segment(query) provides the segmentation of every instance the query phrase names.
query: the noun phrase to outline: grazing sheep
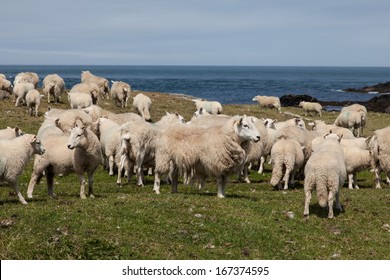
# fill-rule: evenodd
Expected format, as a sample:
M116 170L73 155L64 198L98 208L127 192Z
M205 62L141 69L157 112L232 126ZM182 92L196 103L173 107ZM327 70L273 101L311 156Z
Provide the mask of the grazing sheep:
M41 96L38 90L34 89L33 89L29 91L28 92L26 95L26 103L29 111L29 115L32 117L35 110L35 115L37 118L38 114L38 109L40 105L41 101Z
M32 84L36 89L38 87L39 79L39 75L33 72L21 72L15 76L14 82L14 86L15 86L19 83L28 83Z
M127 107L127 103L129 98L131 94L131 86L127 83L119 81L112 81L111 92L111 97L115 105L119 104L123 108Z
M76 121L79 120L86 126L91 129L93 129L93 120L90 115L83 111L84 110L74 109L65 110L57 109L52 109L45 113L45 117L48 123L52 125L56 126L61 129L64 133L69 134L71 130L75 125Z
M57 74L49 74L44 78L43 83L43 94L47 94L48 102L49 104L50 102L50 97L53 96L54 100L55 104L56 103L60 102L60 98L63 93L65 89L65 83L62 77L61 77Z
M13 94L14 92L14 98L16 98L15 105L15 106L19 106L20 103L25 103L25 98L28 91L34 89L34 85L30 83L22 82L18 82L14 87Z
M365 122L364 112L362 111L344 111L346 112L341 112L334 122L334 125L350 129L356 137L360 137L361 129L362 125L363 127L363 122Z
M102 77L96 76L89 71L82 71L81 76L81 82L84 83L94 83L98 86L103 97L109 98L109 84L108 80Z
M343 139L351 139L355 138L355 137L352 132L348 129L343 127L341 127L334 125L329 125L324 122L325 121L319 120L315 120L314 122L308 123L309 127L311 127L313 131L315 131L319 133L320 134L324 135L328 133L331 131L336 134L343 135Z
M92 105L82 110L85 112L91 117L94 122L95 122L100 118L104 117L109 119L115 122L120 125L122 125L128 122L133 120L138 121L145 121L142 117L137 114L133 113L126 113L118 114L105 110L100 107L96 105Z
M89 94L80 92L70 92L68 93L68 97L70 104L70 108L73 109L82 109L90 106L93 105L92 97Z
M202 107L198 109L194 112L193 117L204 116L210 115L210 113L209 113Z
M348 188L353 189L354 184L355 189L359 189L357 182L357 172L359 172L369 168L374 164L370 151L362 149L358 147L350 146L342 146L345 160L348 179Z
M0 132L0 140L8 140L13 139L22 135L24 135L23 134L22 130L18 127L13 128L9 127L5 128L7 129L1 129Z
M305 112L305 116L306 115L311 112L313 112L318 113L322 118L322 112L321 114L322 107L320 103L314 102L310 102L302 101L299 103L299 107L303 108Z
M142 117L144 120L148 121L151 119L149 111L152 103L151 99L145 95L141 93L135 96L133 100L133 107L137 109L139 113Z
M12 85L11 81L8 80L4 77L5 78L1 77L0 78L0 90L4 90L10 93L11 93L12 89Z
M73 159L73 164L75 172L79 178L80 182L80 195L81 199L86 199L85 190L85 185L86 183L84 175L86 171L88 178L88 185L89 189L88 194L90 197L94 197L93 192L93 176L102 159L101 146L97 137L93 132L83 125L82 121L77 121L75 127L71 131L67 147L72 150L74 150Z
M339 200L339 189L344 183L347 175L345 161L342 148L339 142L341 138L335 134L326 135L326 141L323 142L311 156L307 162L304 171L305 175L304 184L305 199L304 216L307 218L309 214L309 205L310 203L312 190L316 188L318 200L321 207L328 206L328 218L334 218L333 207L335 197L336 199L336 208L342 210Z
M273 187L278 186L279 189L281 189L282 176L284 183L284 189L287 190L289 182L293 184L295 174L302 166L304 162L304 155L303 151L304 147L295 139L287 139L283 137L277 140L274 144L271 151L272 169L272 177L270 182ZM289 181L291 172L291 181Z
M0 100L2 100L9 99L11 94L9 91L4 90L0 89Z
M45 150L39 139L34 135L30 134L25 134L10 140L0 140L0 179L6 181L13 188L17 195L19 200L23 204L27 204L24 198L20 192L18 186L18 178L21 174L33 154L37 154L41 155L45 153Z
M375 182L376 188L382 188L380 182L381 182L381 178L380 174L383 170L389 178L390 174L390 132L390 126L379 130L376 130L372 136L367 139L369 149L373 158L374 164Z
M367 110L365 106L363 105L357 104L353 104L349 106L347 106L342 108L341 113L343 113L349 111L355 111L359 112L359 111L363 112L364 119L362 120L361 127L360 135L362 135L363 131L364 126L365 127L367 120Z
M95 104L97 104L100 91L100 89L98 85L94 83L80 83L75 85L71 88L70 92L81 92L90 95L92 99L92 103Z
M156 154L156 159L154 191L160 194L160 177L165 174L172 173L172 192L177 192L178 176L180 173L188 179L198 175L205 176L212 175L217 177L218 193L218 197L225 198L225 189L229 174L241 171L244 164L247 152L246 151L249 141L260 141L260 135L252 121L244 115L243 117L236 116L232 118L223 125L210 128L205 128L193 125L183 126L173 126L161 134L157 145Z
M281 110L281 105L280 100L278 97L272 96L258 96L260 95L253 97L252 101L257 101L260 107L267 108L276 108L280 114Z
M192 101L196 102L195 103L196 109L199 110L202 108L203 108L203 110L210 114L214 114L214 115L223 113L222 112L222 104L216 101L205 101L200 99L196 99Z

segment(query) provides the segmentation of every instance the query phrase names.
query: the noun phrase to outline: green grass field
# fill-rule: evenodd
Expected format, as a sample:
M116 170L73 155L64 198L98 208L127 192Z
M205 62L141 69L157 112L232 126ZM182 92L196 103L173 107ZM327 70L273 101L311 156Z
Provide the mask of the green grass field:
M136 187L134 182L124 184L121 189L116 186L116 179L100 168L95 177L95 190L96 198L83 200L79 199L79 184L75 174L55 178L56 199L48 198L45 179L36 186L33 199L28 200L28 205L21 205L8 186L0 187L0 259L207 259L311 259L390 259L390 188L383 182L383 189L374 189L374 175L367 170L358 175L360 190L341 189L340 199L345 211L337 214L333 220L327 219L327 210L320 208L314 195L310 208L310 217L307 221L303 217L304 197L302 181L296 182L295 186L287 191L273 191L269 183L272 168L267 164L265 174L261 175L254 171L250 173L251 184L239 183L236 176L231 177L226 191L227 199L217 199L216 194L216 184L213 179L209 179L204 190L199 191L195 187L179 184L179 194L170 194L170 186L162 185L162 195L152 194L153 177L146 177L145 188ZM49 105L44 97L38 118L28 116L26 107L15 107L10 100L0 101L0 128L18 125L24 132L36 133L44 118L42 114ZM180 113L189 121L195 107L191 101L183 97L156 93L146 93L153 100L152 113L153 120L158 120L166 111ZM257 105L224 105L224 114L244 114L285 120L291 117L271 110L260 111ZM390 118L387 114L369 113L367 127L363 134L368 137L376 129L387 126ZM21 191L25 197L32 168L32 160L19 180ZM108 100L103 100L100 106L115 112L133 111L130 105L128 109L115 108ZM325 112L322 118L328 122L333 122L338 113ZM283 108L283 110L296 114L303 114L299 108ZM66 104L50 105L54 107L67 108ZM294 218L287 217L289 212L293 212Z

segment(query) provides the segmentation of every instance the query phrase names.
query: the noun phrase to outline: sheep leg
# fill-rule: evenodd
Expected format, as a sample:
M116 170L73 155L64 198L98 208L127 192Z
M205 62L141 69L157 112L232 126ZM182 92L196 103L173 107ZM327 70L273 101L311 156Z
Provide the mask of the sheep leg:
M93 184L94 180L93 176L94 172L89 172L88 175L88 194L90 198L94 198L95 197L93 193Z
M155 177L153 190L156 194L160 194L160 176L159 172L155 171Z
M145 152L144 148L141 148L138 153L137 155L136 164L137 168L136 172L137 180L137 186L139 186L143 187L143 172L142 168L145 154Z
M288 189L288 185L290 174L290 170L288 169L286 169L286 172L284 178L284 190L287 190Z
M10 182L10 184L14 190L16 194L18 197L19 201L23 204L27 204L27 203L22 195L19 190L17 182L16 181L14 182Z
M381 178L380 174L381 172L381 168L379 165L375 167L374 170L375 175L376 189L380 189L382 188L380 182L381 182Z
M80 173L82 174L78 174L79 179L80 183L80 198L82 199L86 199L85 190L85 186L86 180L85 182L84 174Z
M227 176L225 175L221 175L217 177L218 192L217 195L220 198L225 198L225 188L227 181Z
M264 170L264 166L265 158L264 156L261 156L259 163L259 165L258 174L262 174Z
M355 172L353 173L353 177L354 185L355 189L359 189L357 182L357 173Z
M111 155L108 157L109 165L109 176L113 176L114 174L114 157L115 156ZM119 169L118 172L119 174Z
M330 189L328 196L328 218L330 219L334 218L333 206L334 202L334 197L335 195L333 191L331 190Z
M53 197L55 197L55 195L53 191L54 181L54 171L49 168L45 171L47 171L46 177L48 189L48 196Z
M172 193L177 193L178 191L178 172L177 168L173 168L173 170L171 174L172 184Z
M42 173L41 172L37 172L34 170L31 176L29 183L27 193L27 197L32 199L33 195L34 188L37 183L41 178L42 177Z
M311 199L311 194L312 196L311 190L307 190L305 193L305 200L304 213L303 213L306 219L307 217L308 219L309 213L309 207Z
M348 175L348 187L349 189L353 189L354 177L353 173L349 174Z

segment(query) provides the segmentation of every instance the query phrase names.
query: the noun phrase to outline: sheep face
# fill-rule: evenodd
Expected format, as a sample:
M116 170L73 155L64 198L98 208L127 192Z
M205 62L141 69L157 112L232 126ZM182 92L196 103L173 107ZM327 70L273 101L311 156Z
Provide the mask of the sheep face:
M78 122L74 128L71 131L68 142L67 147L70 149L80 148L85 147L86 143L87 145L87 140L85 134L85 130L84 126L79 124L81 122Z
M243 141L252 140L250 141L258 142L260 139L260 134L255 125L252 119L248 118L247 118L245 114L236 124L236 131L239 138Z
M35 135L31 138L30 143L33 149L33 153L35 154L42 155L45 153L45 149L42 144L40 140L39 140Z

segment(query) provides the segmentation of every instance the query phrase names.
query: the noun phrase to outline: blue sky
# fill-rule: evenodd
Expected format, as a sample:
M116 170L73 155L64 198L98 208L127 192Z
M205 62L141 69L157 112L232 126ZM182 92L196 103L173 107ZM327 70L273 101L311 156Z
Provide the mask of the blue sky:
M390 66L390 24L389 20L390 0L329 0L325 1L303 0L139 0L77 0L15 0L2 2L2 14L0 18L0 64L68 64L113 65L234 65L287 66Z

